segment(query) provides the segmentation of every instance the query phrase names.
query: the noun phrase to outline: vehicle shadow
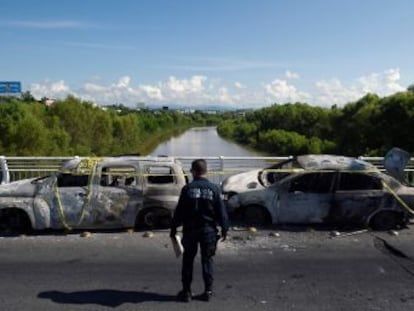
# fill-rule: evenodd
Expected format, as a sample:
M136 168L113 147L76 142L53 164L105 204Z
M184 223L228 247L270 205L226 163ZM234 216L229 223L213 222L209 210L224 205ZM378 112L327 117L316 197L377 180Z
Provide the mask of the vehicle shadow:
M163 302L176 301L176 295L168 295L149 292L137 291L125 291L106 289L101 289L99 290L93 290L69 292L55 291L47 291L39 293L37 297L43 299L49 299L55 303L64 304L93 304L110 307L116 307L126 303L141 303L150 301Z

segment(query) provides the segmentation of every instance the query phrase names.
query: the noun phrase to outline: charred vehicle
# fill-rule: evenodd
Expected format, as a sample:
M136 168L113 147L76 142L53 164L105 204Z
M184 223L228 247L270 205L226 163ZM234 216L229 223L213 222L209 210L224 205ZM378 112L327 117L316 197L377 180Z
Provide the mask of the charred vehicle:
M37 229L51 228L56 229L76 229L80 228L97 229L150 226L168 226L173 211L176 205L181 189L186 183L184 172L180 163L171 158L115 157L117 158L78 158L71 160L64 164L59 172L50 176L39 178L22 180L0 186L0 226L14 230Z
M277 181L290 174L290 173L293 168L302 169L300 161L301 157L294 157L290 156L285 160L274 164L262 169L256 169L232 175L224 179L221 186L224 199L227 200L232 196L239 193L247 191L260 190L264 189Z
M371 164L358 159L348 157L327 155L304 155L297 159L303 169L293 172L266 188L242 192L234 195L226 202L229 213L239 216L247 223L254 224L264 224L268 223L281 224L299 224L328 223L345 224L369 226L375 229L383 230L406 224L414 206L414 188L406 186L395 178L383 173ZM393 158L387 156L388 161Z
M229 199L231 196L242 192L265 189L274 183L295 172L321 166L324 162L328 162L333 160L332 155L300 155L298 156L290 156L285 160L273 164L263 169L256 169L232 175L224 179L221 186L225 200ZM388 174L394 177L403 183L407 183L404 174L404 169L409 161L410 157L406 151L398 148L392 148L384 157L384 166ZM341 156L336 156L336 159L340 161ZM370 168L375 168L372 164ZM366 163L367 166L371 164Z
M8 183L9 181L9 173L7 164L6 160L4 156L0 156L0 185L3 184Z

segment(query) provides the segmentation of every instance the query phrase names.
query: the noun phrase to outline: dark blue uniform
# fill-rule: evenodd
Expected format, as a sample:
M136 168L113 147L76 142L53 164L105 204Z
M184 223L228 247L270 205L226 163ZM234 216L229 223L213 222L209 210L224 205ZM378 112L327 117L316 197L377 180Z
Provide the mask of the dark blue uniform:
M172 223L173 228L183 225L183 234L182 243L184 248L182 270L182 282L184 291L191 291L191 285L193 273L193 262L198 250L198 245L200 245L203 276L206 291L211 291L213 283L213 257L215 253L219 236L218 234L217 225L220 226L224 235L227 233L229 227L228 216L220 195L221 192L219 187L204 177L199 177L194 179L191 183L183 187L173 218Z

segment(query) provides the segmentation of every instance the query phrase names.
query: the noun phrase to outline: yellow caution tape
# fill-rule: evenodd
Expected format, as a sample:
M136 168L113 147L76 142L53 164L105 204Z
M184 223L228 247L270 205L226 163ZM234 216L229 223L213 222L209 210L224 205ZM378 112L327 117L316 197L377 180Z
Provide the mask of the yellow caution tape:
M89 173L88 181L88 185L86 188L87 194L82 206L81 210L79 213L79 219L76 225L77 226L78 226L82 223L85 213L85 211L90 202L93 191L93 180L96 174L96 166L99 160L94 162L94 166L90 167L92 173L90 175ZM67 223L62 204L59 192L57 185L57 181L54 186L54 192L57 203L59 217L63 225L66 230L72 230L72 227ZM88 162L88 165L90 165L90 162Z
M382 180L382 184L385 189L387 189L387 191L393 195L393 196L406 210L413 215L414 215L414 212L401 198L386 182Z
M57 185L57 181L54 186L54 192L57 203L57 208L59 216L60 219L63 225L66 230L72 230L72 228L67 224L63 209L61 202L59 191Z
M84 170L90 170L94 169L98 162L102 161L103 159L104 158L96 157L90 157L86 158L82 158L80 162L77 167L77 169L81 171Z

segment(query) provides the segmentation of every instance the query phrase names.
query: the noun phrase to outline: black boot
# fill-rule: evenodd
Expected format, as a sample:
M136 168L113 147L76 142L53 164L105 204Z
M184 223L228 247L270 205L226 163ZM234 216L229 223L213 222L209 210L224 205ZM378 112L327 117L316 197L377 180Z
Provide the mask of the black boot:
M211 300L213 293L211 290L206 290L201 296L201 300L206 301L207 301L207 302Z
M182 289L177 295L177 300L183 302L190 302L192 298L192 295L191 290L186 290Z

